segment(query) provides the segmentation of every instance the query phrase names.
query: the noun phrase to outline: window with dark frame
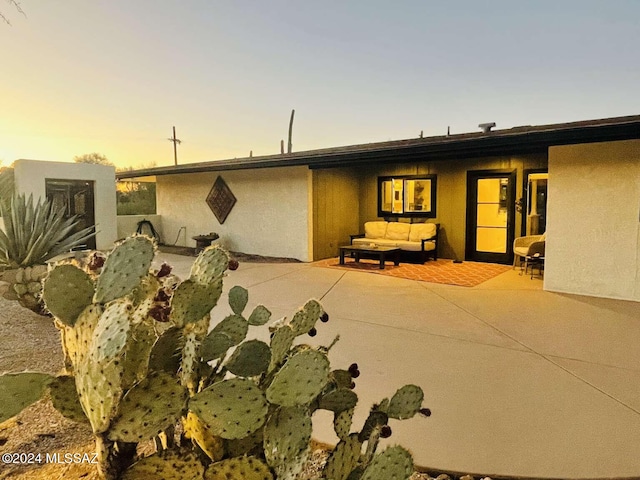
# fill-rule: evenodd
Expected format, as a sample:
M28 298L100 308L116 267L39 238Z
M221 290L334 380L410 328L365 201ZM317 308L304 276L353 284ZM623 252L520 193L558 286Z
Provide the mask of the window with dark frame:
M432 218L436 217L436 205L437 175L401 175L399 176L390 176L378 177L378 217L417 217Z

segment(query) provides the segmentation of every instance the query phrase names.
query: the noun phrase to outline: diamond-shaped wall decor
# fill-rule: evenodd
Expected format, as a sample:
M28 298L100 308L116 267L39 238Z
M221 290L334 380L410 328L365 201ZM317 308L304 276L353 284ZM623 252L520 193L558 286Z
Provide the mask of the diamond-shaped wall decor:
M223 224L231 211L237 200L231 191L228 186L219 175L207 197L206 202L218 220L220 224Z

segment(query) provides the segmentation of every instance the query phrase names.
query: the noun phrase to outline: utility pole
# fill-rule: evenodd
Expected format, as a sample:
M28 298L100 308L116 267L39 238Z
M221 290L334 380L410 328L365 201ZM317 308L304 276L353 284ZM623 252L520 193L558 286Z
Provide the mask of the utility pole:
M181 144L181 140L176 138L176 130L174 125L173 127L173 136L172 138L168 138L169 141L173 142L174 148L174 164L178 166L177 157L177 144Z

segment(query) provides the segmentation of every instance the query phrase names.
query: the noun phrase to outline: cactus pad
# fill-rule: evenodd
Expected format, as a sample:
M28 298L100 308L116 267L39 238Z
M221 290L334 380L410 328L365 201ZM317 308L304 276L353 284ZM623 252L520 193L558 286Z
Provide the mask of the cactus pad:
M362 429L359 434L359 439L362 443L367 440L371 437L373 430L378 430L379 431L382 426L388 424L388 418L387 414L378 410L372 410L369 415Z
M132 311L132 305L127 299L120 299L106 306L94 330L90 347L91 351L91 360L98 362L109 361L121 355L127 344L127 338L130 327L129 316Z
M200 354L204 362L208 362L222 357L234 344L231 339L227 334L219 332L211 331L202 342Z
M16 415L25 408L40 399L47 386L54 379L51 375L42 373L30 372L25 372L21 373L9 373L0 375L0 423Z
M248 377L257 376L266 372L269 366L271 358L271 350L267 344L258 340L251 340L242 343L238 346L225 365L228 370L235 375L243 377Z
M322 306L320 304L317 300L312 299L307 302L304 307L296 312L290 323L290 325L296 336L305 334L313 328L323 312Z
M165 372L151 374L132 388L122 397L118 409L118 414L111 422L108 433L110 440L126 442L140 442L152 438L170 426L174 425L181 414L185 404L187 394L184 388L177 383L175 379Z
M76 389L75 381L72 376L58 376L49 384L50 394L53 406L64 416L74 421L81 423L88 423L88 420L81 406Z
M191 480L203 478L204 473L204 467L194 453L190 452L184 452L173 450L166 450L144 458L134 464L122 474L122 480Z
M210 284L204 285L190 280L186 280L180 284L174 293L171 302L172 313L171 318L172 322L177 326L182 326L186 324L200 320L209 314L212 308L217 304L222 292L222 281L220 280Z
M75 370L78 365L85 362L88 357L92 341L94 331L99 321L103 311L102 307L98 305L90 305L80 314L77 321L73 327L66 326L62 332L63 342L63 346L69 356Z
M311 416L306 408L296 407L283 407L278 409L269 417L264 430L264 453L268 464L275 469L278 478L284 477L286 473L290 475L297 473L297 469L302 469L303 460L308 452L312 429Z
M157 339L153 326L148 323L140 323L131 326L125 354L123 370L124 371L123 384L124 388L130 388L132 385L141 380L146 376L148 370L150 353Z
M362 475L361 480L408 480L413 473L413 463L412 458L409 452L400 446L396 446L387 449L381 453L375 455L371 462Z
M352 471L357 467L360 457L362 447L362 443L358 439L357 434L352 434L347 437L338 443L328 459L325 467L323 471L323 475L326 480L346 480Z
M275 376L273 381L266 391L267 398L269 402L284 406L304 405L312 401L323 389L329 379L329 362L325 354L309 349L300 352L289 358Z
M341 440L345 440L349 436L355 409L351 408L352 409L345 410L338 413L334 413L334 430L336 434Z
M204 480L273 480L273 476L270 471L268 466L258 459L254 457L238 457L227 459L210 465L205 472Z
M357 394L348 388L339 388L321 396L319 404L319 408L332 411L337 413L354 408L358 400Z
M94 293L94 285L90 276L82 270L72 265L66 264L55 266L51 271L44 281L42 296L47 309L57 318L66 325L73 326L81 312L89 305L91 304Z
M352 384L353 379L349 371L341 369L331 371L331 380L335 383L338 388L350 388Z
M392 418L401 420L411 418L418 412L421 407L424 397L422 389L415 385L405 385L394 394L390 401L388 409L388 416Z
M93 352L90 352L87 361L80 362L76 367L75 372L76 389L78 393L82 407L91 424L94 433L101 433L106 431L115 412L119 400L122 394L121 380L123 374L121 358L116 358L109 361L98 362L91 360Z
M241 315L231 315L228 316L215 326L212 331L218 333L224 333L230 338L234 345L236 345L243 341L248 331L248 323Z
M248 301L248 291L244 288L240 286L233 286L229 292L229 304L233 312L238 315L241 315Z
M104 303L129 294L139 285L143 277L147 275L155 252L155 247L152 240L144 236L134 236L128 238L116 245L107 258L97 282L94 303Z
M171 327L162 333L153 346L150 353L149 364L149 370L158 371L163 371L175 374L179 369L181 358L181 352L184 345L184 340L182 330L176 327Z
M186 334L184 338L185 340L181 355L180 372L179 370L181 384L189 389L190 392L195 392L198 380L197 378L200 355L200 346L201 344L198 333L193 331Z
M269 369L270 371L276 368L284 360L286 355L289 351L296 336L293 331L287 324L278 328L273 334L270 344L272 353L270 366Z
M223 439L212 434L208 426L203 422L192 412L188 412L187 416L182 420L185 436L195 442L206 455L214 462L223 459L225 451Z
M258 305L252 312L248 319L248 324L255 326L261 326L265 324L270 320L271 316L271 312L267 308L262 305Z
M213 245L203 250L197 257L192 266L190 273L190 279L201 284L207 285L222 277L228 265L229 257L227 252L217 245Z
M208 425L214 435L227 439L245 438L264 424L266 417L268 405L263 393L251 380L238 378L220 381L193 396L189 402L189 409L195 413L204 423Z

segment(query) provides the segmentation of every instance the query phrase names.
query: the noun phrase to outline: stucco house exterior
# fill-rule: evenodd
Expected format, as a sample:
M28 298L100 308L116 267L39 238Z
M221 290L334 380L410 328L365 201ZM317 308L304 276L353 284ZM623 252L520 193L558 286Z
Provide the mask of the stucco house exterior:
M162 167L117 173L119 179L144 178L157 181L157 211L165 241L195 247L193 236L215 231L223 245L233 251L313 261L338 255L338 245L349 244L349 235L362 232L365 221L384 219L408 222L424 221L440 223L438 258L511 263L513 238L546 231L546 255L544 285L546 290L640 301L640 115L596 120L498 130L487 128L478 132L375 143L283 154ZM236 201L222 224L206 201L220 176Z
M115 167L83 163L57 162L20 159L14 162L14 179L16 193L23 193L27 196L33 195L34 200L48 198L56 205L63 205L68 216L77 215L80 222L78 229L93 225L97 228L95 239L90 239L87 248L110 249L117 238L117 233Z

